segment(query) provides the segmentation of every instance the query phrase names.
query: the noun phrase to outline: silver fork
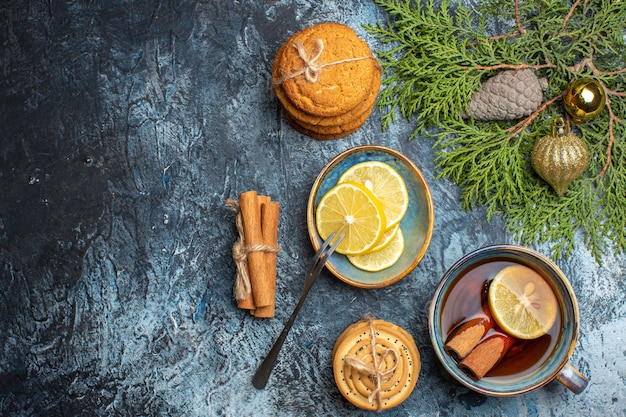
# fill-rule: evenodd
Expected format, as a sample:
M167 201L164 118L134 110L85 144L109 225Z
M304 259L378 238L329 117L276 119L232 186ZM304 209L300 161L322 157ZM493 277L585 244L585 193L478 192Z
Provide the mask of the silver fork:
M283 330L254 375L252 380L254 388L263 389L266 385L282 346L297 316L310 289L319 276L326 262L344 237L343 233L337 237L338 232L335 231L324 241L321 247L315 255L309 265L305 274L304 287L300 298L293 312L285 325Z

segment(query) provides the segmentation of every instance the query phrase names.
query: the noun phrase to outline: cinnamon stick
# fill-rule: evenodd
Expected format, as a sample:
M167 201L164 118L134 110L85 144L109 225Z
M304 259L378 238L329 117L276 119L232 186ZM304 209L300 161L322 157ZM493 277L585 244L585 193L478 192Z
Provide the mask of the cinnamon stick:
M254 301L253 292L251 291L250 295L246 299L241 302L241 308L248 309L252 315L256 315L255 314L257 307ZM264 203L270 200L270 196L256 195L257 210L257 214L261 217L261 208ZM251 282L256 279L264 279L264 277L255 276L255 278L252 278L252 274L249 272ZM259 221L262 234L262 219L263 218L259 217ZM247 248L251 248L251 245L248 245Z
M255 218L256 212L251 210L251 201L254 200L256 202L257 195L255 191L249 191L239 195L239 215L241 218L241 229L243 230L242 243L242 249L249 283L251 283L250 267L248 261L247 247L248 243L248 239L252 238L257 221ZM238 294L237 287L236 286L235 291L237 304L239 308L253 310L255 308L253 296L251 288L248 288L249 291L246 296L243 286ZM244 203L246 207L243 207Z
M261 214L262 244L269 249L264 252L265 272L264 277L266 284L267 297L270 301L270 304L263 306L257 306L253 313L255 317L268 318L274 317L275 311L276 277L276 251L268 248L277 248L279 213L280 206L278 202L272 202L269 197L261 206Z
M500 331L495 331L482 341L459 363L459 367L474 380L478 380L482 378L504 357L511 346L515 343L516 339Z
M237 300L237 306L242 309L245 309L253 311L255 307L253 296L251 291L250 293L246 298L239 300Z
M246 309L254 309L254 304L251 291L250 284L247 261L247 257L245 241L243 230L243 224L241 210L239 203L228 198L225 204L236 211L235 223L239 237L233 245L232 252L232 256L237 268L233 290L233 294L239 308Z
M444 346L444 351L458 362L467 356L479 343L489 330L495 326L495 322L490 313L487 305L483 304L480 316L462 323L454 329Z
M244 309L250 310L252 315L255 309L255 305L253 295L251 288L250 287L250 291L246 297L242 299L237 300L237 304L239 308ZM251 282L252 278L250 273L247 259L248 255L246 253L246 267L248 270L248 276ZM245 236L244 238L244 245L245 243Z

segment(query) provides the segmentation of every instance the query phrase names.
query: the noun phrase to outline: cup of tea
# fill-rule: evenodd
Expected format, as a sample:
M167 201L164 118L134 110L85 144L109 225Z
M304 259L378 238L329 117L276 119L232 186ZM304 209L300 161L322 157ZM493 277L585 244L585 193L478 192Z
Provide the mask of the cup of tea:
M435 353L449 374L461 384L477 392L492 396L512 396L530 392L546 385L555 379L577 394L586 388L587 378L569 364L579 335L579 312L575 293L564 273L547 257L529 248L515 245L494 245L478 249L464 256L446 271L434 293L429 310L429 333ZM540 336L524 337L509 332L502 324L501 316L494 315L490 288L495 279L504 275L520 274L522 283L521 293L533 294L541 289L539 284L544 286L542 291L550 295L552 302L544 306L539 302L535 305L531 296L527 297L529 308L551 308L549 314L551 320Z

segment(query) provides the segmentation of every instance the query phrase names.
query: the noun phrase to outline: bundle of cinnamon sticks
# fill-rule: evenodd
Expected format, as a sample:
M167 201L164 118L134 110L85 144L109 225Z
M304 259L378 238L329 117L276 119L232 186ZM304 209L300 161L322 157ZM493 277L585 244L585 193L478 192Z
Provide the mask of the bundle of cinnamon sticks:
M276 280L276 264L277 254L280 249L277 244L280 205L268 196L259 195L256 191L248 191L239 195L237 226L240 235L238 241L233 247L233 257L238 265L238 275L235 282L234 294L238 307L249 310L253 316L261 318L274 318L275 308ZM231 205L235 204L230 200Z
M444 346L444 351L459 363L459 367L474 380L478 380L482 378L502 360L509 350L515 343L517 339L507 334L496 327L495 321L491 315L488 306L483 305L482 311L474 318L462 323L455 328Z

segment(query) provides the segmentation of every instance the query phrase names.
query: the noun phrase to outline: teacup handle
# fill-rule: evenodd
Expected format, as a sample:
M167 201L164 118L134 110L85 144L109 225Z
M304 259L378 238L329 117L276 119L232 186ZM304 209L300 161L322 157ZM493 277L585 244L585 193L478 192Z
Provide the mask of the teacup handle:
M588 379L577 370L568 363L559 373L555 378L566 387L576 394L581 393L586 387L588 383Z

